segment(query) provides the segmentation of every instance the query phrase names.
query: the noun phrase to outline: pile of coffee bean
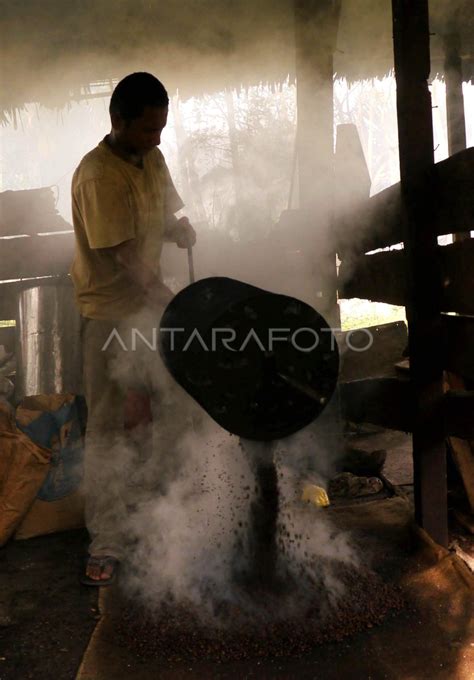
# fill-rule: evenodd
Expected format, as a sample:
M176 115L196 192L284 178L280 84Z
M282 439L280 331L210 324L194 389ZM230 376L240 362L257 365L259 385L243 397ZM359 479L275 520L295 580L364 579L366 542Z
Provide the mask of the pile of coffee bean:
M134 602L125 603L118 621L119 641L139 657L160 659L169 662L207 660L217 663L255 658L302 656L319 644L338 641L379 624L388 616L401 611L407 606L398 587L384 583L376 573L370 571L348 570L343 573L344 591L336 601L329 599L321 584L315 587L313 592L298 593L293 590L280 594L263 589L242 593L242 600L237 604L215 602L212 615L194 606L167 600L152 610Z

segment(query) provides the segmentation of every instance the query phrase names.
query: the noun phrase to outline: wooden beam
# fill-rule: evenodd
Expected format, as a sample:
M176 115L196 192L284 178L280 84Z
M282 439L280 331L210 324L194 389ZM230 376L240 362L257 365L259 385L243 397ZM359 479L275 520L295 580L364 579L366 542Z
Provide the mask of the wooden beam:
M358 208L352 208L350 213L342 217L336 226L336 237L338 254L343 255L346 250L358 254L400 243L403 239L403 214L401 200L401 185L398 183L376 194ZM474 231L474 148L468 148L434 165L434 181L436 189L430 197L433 204L433 215L432 230L438 236L458 232ZM351 223L351 229L346 228L347 223Z
M453 436L449 436L447 442L453 460L462 479L465 490L471 511L474 512L474 451L473 442ZM445 374L445 380L447 391L451 390L466 391L466 387L465 380L457 374L447 371ZM474 420L474 411L472 414L472 420Z
M474 440L474 391L452 390L446 393L444 401L444 414L445 430L448 435L467 440Z
M413 395L409 379L391 378L367 378L338 384L339 394L342 414L345 420L357 423L372 423L386 428L408 432L413 432L413 424L412 401Z
M409 378L380 377L341 382L338 387L343 418L349 421L359 423L365 422L400 431L413 432L417 424L415 418L415 393ZM445 394L442 400L444 412L440 421L440 430L442 434L442 446L445 451L445 438L450 436L468 440L474 440L474 391L451 390Z
M456 374L467 380L474 380L474 316L442 315L443 333L443 368Z
M0 281L30 277L67 274L73 258L74 246L74 234L56 234L48 236L35 236L20 238L0 240Z
M434 228L437 236L453 233L469 232L474 229L474 147L469 148L460 152L435 165L436 178L435 183L435 193L432 197L434 204Z
M356 258L343 260L339 268L338 285L340 298L359 298L396 305L405 305L407 300L406 281L406 265L403 250L394 250L370 255L363 255Z
M343 382L366 378L385 377L396 374L395 364L401 360L407 345L407 329L404 321L400 321L343 332L338 340L341 359L341 364L339 380Z
M339 297L344 298L359 298L396 305L405 305L408 299L406 263L403 250L391 250L369 255L365 255L343 260L340 266L338 279ZM442 284L441 297L439 303L442 312L452 312L468 315L474 315L474 278L472 274L474 270L474 240L470 239L460 243L456 243L445 246L436 246L435 259L439 266Z
M446 456L443 422L443 372L439 354L440 329L441 273L437 261L437 240L433 230L434 214L433 195L433 171L434 161L431 98L428 86L430 63L428 0L392 0L395 74L397 86L397 109L402 201L406 216L403 229L408 294L406 307L409 332L412 395L415 514L417 523L428 532L435 541L444 546L448 545Z
M443 285L442 300L442 307L443 311L474 315L474 239L470 239L439 248L440 261Z

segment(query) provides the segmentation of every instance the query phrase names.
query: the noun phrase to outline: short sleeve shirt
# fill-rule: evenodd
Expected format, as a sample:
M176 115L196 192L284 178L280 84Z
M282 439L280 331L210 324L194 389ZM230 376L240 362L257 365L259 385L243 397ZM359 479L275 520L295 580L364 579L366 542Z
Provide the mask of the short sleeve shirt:
M137 167L114 154L104 140L84 157L75 172L72 181L72 212L76 243L75 255L71 272L80 311L83 316L96 319L122 319L135 312L144 305L144 293L137 284L133 283L111 253L106 249L135 238L139 257L160 276L160 260L167 218L179 210L183 204L174 186L162 154L157 147L143 157L143 168Z

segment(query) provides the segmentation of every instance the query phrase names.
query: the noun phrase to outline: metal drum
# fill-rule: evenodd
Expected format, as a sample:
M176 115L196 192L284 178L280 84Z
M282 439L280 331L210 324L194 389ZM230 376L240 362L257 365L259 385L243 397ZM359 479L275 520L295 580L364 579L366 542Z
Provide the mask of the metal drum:
M15 398L19 400L26 396L42 394L60 394L65 393L82 394L82 370L80 332L80 316L74 300L74 291L72 285L66 281L55 285L43 285L30 288L20 292L17 325L17 346L16 350L17 364Z
M331 331L324 319L311 307L298 299L269 292L230 278L212 277L194 283L178 293L165 310L160 324L160 352L166 366L176 380L208 413L216 422L230 432L246 439L269 441L283 438L306 426L322 413L337 385L339 361L337 346Z

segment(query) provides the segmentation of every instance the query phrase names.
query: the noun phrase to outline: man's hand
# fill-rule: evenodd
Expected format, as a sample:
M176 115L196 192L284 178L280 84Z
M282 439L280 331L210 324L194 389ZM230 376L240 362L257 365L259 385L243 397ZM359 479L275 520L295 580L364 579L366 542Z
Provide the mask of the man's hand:
M188 217L179 218L173 228L173 233L175 241L179 248L185 248L192 247L196 242L196 233L194 229L190 223Z

